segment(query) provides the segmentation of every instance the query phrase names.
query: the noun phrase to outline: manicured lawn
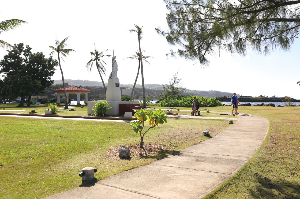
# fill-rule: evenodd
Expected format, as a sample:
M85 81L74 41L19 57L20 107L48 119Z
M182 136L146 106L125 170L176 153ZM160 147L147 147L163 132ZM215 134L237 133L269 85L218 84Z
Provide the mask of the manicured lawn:
M110 122L80 121L20 118L0 116L0 174L2 178L0 185L1 198L41 198L80 186L82 181L78 175L83 167L90 166L99 169L95 176L99 180L111 175L142 165L147 164L168 154L187 147L207 138L201 133L205 130L209 130L212 136L228 126L228 121L222 120L168 119L168 123L150 131L145 140L146 144L162 144L167 153L153 155L146 158L135 156L130 160L122 160L106 155L111 148L116 149L122 145L134 145L139 143L139 137L131 131L128 123ZM205 198L300 198L300 107L240 107L239 112L263 116L269 120L270 124L269 132L261 147L240 171ZM231 112L231 107L212 107L209 114L201 108L202 117L219 116L213 111ZM77 107L75 112L66 110L63 114L79 114L81 108ZM179 114L189 113L190 108L180 108ZM88 110L82 110L84 115ZM173 108L173 113L177 111Z
M19 104L17 103L13 103L11 104L1 104L0 107L0 113L10 113L23 114L27 114L33 110L35 110L36 114L40 114L44 115L45 113L45 109L48 109L47 105L33 105L29 107L25 106L26 107L15 107ZM68 107L70 108L65 110L63 106L58 106L58 110L56 114L57 115L76 116L88 116L87 111L87 106L83 106L83 108L82 108L79 106L70 106ZM76 111L71 111L69 110L73 109ZM4 108L5 110L2 109Z
M230 179L212 193L205 198L209 198L277 198L300 198L300 107L280 107L276 108L272 107L244 107L240 106L240 112L253 114L262 116L268 119L270 123L269 133L258 151L247 163L247 164ZM220 111L229 109L226 107L219 107L217 108L209 108L212 110L216 110Z
M167 123L151 130L145 137L145 144L162 145L165 151L164 153L156 154L146 157L134 156L129 160L122 160L115 156L111 156L106 153L109 151L113 151L123 145L134 145L139 143L139 137L132 131L129 123L119 122L81 121L66 120L10 117L0 116L0 175L2 179L0 183L0 188L1 198L41 198L81 186L81 179L78 175L84 167L90 166L99 169L95 176L98 180L132 168L147 164L175 151L183 149L201 141L210 138L203 136L204 129L209 131L212 137L222 130L228 127L228 121L222 120L175 119L169 118Z

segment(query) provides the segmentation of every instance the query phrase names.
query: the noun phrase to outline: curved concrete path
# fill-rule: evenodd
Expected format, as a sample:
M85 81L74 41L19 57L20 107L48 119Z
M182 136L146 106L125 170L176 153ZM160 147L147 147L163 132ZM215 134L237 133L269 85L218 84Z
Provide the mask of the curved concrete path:
M267 119L258 116L251 115L247 116L239 116L237 121L232 125L212 138L201 143L185 149L181 151L178 155L170 156L161 160L156 161L149 165L126 171L116 175L104 179L89 187L81 187L49 197L49 199L64 199L68 198L77 199L105 199L149 199L153 198L172 199L191 199L203 197L219 186L241 168L256 151L259 147L267 134L269 127L269 123Z

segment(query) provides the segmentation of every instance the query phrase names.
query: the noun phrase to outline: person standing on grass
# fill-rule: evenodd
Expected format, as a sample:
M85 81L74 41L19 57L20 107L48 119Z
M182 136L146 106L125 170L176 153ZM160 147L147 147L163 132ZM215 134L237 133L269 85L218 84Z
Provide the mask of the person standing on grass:
M193 101L192 108L192 116L196 115L196 107L197 105L196 98L195 96Z
M234 115L233 112L235 109L235 114L238 115L238 111L237 113L238 107L238 99L235 92L234 94L233 92L233 95L231 99L231 104L233 107L232 111L232 115Z

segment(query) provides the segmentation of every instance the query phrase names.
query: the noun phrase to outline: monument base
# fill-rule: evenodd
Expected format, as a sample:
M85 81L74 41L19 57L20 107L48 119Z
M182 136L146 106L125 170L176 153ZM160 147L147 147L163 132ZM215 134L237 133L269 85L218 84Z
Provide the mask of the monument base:
M106 100L109 101L121 101L121 93L119 80L118 78L114 78L112 79L108 79L108 82L106 94Z
M136 101L107 101L112 108L108 111L107 112L106 114L111 116L115 116L119 115L119 104L137 104L140 102ZM92 109L96 102L99 102L97 101L89 101L88 104L88 115L90 115L94 113L94 111Z

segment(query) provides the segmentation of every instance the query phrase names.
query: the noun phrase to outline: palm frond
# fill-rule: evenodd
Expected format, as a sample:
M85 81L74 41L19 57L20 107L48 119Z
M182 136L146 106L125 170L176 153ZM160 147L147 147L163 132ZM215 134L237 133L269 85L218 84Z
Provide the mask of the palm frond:
M60 42L60 45L64 47L67 46L66 42L69 38L69 36L67 37Z
M28 22L18 19L11 19L9 20L1 21L0 24L0 33L6 31L10 30L22 24L22 23L26 23Z
M93 61L95 60L92 59L87 63L86 68L91 71L93 65Z

